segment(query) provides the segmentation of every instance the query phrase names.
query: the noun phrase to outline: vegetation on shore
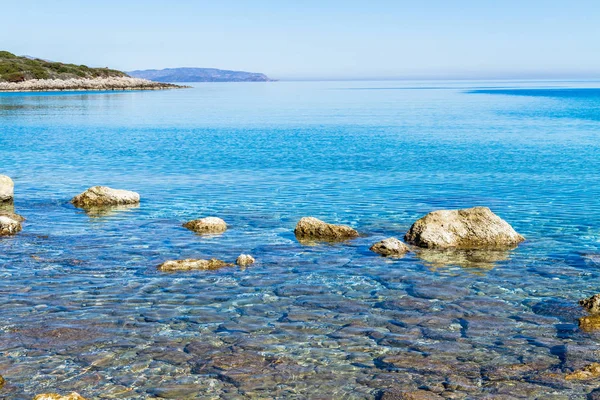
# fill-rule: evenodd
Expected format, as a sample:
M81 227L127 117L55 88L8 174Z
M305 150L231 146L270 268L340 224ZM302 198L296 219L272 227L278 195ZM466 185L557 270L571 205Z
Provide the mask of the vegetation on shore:
M57 79L61 80L74 79L91 79L98 78L127 77L127 74L120 71L107 68L93 68L83 65L68 64L18 56L6 51L0 51L0 82L10 82L14 83L37 79Z

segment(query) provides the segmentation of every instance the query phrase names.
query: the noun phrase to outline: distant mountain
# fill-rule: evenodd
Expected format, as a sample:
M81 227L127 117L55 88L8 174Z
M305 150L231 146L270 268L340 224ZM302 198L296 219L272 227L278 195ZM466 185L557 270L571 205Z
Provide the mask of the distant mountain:
M255 73L240 71L223 70L210 68L168 68L160 70L139 70L127 72L131 77L141 78L159 82L267 82L272 80L262 73Z

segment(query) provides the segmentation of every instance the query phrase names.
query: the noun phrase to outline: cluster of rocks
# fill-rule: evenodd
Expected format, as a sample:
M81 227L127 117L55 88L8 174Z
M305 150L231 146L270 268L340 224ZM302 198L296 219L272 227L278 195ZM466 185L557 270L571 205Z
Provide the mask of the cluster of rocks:
M462 249L466 250L485 249L502 249L513 248L526 239L512 228L507 222L503 220L486 207L475 207L467 209L434 211L421 218L414 223L404 237L405 242L419 248L443 250L448 249ZM352 228L344 225L335 225L326 223L313 217L305 217L299 221L294 231L297 238L301 241L340 241L352 239L358 237L359 233ZM369 250L385 256L401 256L411 250L409 246L396 238L392 237L374 244Z
M417 220L410 228L404 238L405 243L394 237L388 238L372 245L369 250L386 257L400 257L412 250L409 245L424 249L455 250L500 249L513 248L525 239L507 223L486 207L475 207L467 209L434 211ZM300 219L294 230L295 237L302 243L309 244L317 242L338 242L359 238L359 233L351 226L330 224L314 217L305 217ZM140 195L135 192L110 188L105 186L94 186L73 198L71 202L74 206L89 209L136 205L140 203ZM168 261L158 266L158 270L165 271L212 270L234 265L220 260L186 259ZM227 223L221 218L211 216L189 221L183 224L184 227L200 235L221 234L227 230ZM15 214L0 214L0 235L14 235L21 230L22 217ZM9 177L0 176L0 201L13 202L14 183ZM252 264L255 260L251 256L241 254L235 262L242 267Z
M171 84L155 82L139 78L125 77L99 77L97 78L48 79L34 79L21 82L0 82L0 91L14 91L18 92L33 91L62 91L67 90L74 91L97 90L156 90L187 87Z

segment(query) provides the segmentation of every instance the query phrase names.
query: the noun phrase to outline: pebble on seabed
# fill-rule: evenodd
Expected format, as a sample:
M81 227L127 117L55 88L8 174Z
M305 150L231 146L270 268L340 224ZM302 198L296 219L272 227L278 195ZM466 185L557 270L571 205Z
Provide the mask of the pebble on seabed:
M64 396L54 393L49 393L36 395L33 400L87 400L76 392L73 392L69 394Z

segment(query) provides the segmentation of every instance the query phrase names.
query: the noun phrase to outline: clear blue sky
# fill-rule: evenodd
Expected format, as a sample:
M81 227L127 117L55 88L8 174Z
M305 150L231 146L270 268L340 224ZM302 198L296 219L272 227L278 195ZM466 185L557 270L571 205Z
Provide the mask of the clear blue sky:
M0 48L19 54L94 66L108 66L124 70L189 66L225 68L262 72L280 79L340 78L565 77L600 77L600 0L447 0L397 1L309 0L297 1L245 0L170 0L103 0L99 1L69 0L3 1L0 28Z

